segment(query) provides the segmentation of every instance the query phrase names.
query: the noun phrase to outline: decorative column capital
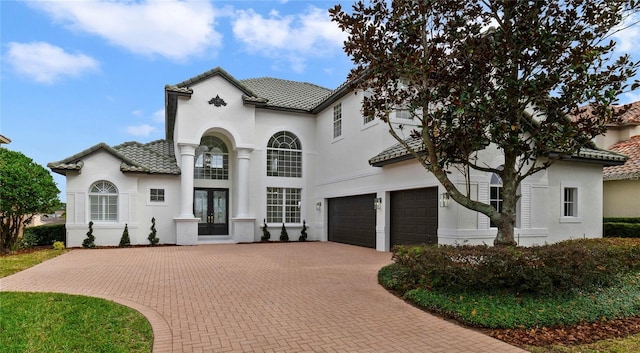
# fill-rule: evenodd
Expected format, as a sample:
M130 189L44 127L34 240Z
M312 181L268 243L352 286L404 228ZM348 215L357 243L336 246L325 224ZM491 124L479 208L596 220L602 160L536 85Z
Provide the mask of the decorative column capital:
M253 150L253 148L247 147L237 147L236 150L238 159L250 159L250 156Z
M194 156L196 148L200 145L197 144L189 143L179 143L177 144L180 150L180 155L184 156L188 156L189 155Z

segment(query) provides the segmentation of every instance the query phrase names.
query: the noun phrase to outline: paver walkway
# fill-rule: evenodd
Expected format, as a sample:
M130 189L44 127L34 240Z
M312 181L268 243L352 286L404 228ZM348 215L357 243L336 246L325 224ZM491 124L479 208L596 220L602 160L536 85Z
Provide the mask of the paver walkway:
M0 291L44 291L87 295L105 298L127 305L143 313L151 322L154 332L154 353L167 352L434 352L478 353L525 352L517 348L474 331L463 328L416 309L390 294L377 284L377 269L390 262L390 254L363 248L327 242L306 243L221 245L91 250L75 250L24 271L0 280Z

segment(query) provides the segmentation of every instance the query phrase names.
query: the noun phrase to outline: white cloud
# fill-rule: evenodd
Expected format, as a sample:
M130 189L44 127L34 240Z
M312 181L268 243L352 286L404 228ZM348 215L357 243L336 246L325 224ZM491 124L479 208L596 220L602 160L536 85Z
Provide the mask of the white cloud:
M198 0L128 1L97 0L87 1L62 1L32 0L27 3L47 13L55 20L66 25L73 30L89 33L103 38L114 45L122 47L134 53L152 56L160 56L176 61L184 61L190 56L202 54L220 47L222 35L213 29L216 14L210 2Z
M5 60L18 72L40 83L52 83L65 76L79 76L87 72L96 71L99 67L99 62L89 56L79 53L72 54L67 52L63 49L45 42L20 43L14 42L9 42Z
M163 109L159 109L161 110L158 110L152 114L153 121L157 123L164 123L165 121L165 110Z
M137 116L141 116L143 115L143 111L139 109L136 109L131 112L132 115Z
M637 44L640 39L640 30L639 26L636 22L640 21L640 17L634 14L627 17L623 23L619 26L617 28L619 31L613 34L613 36L617 44L616 47L616 51L625 53L637 50Z
M245 44L247 51L256 53L275 59L286 60L294 70L299 72L304 70L306 58L330 56L337 53L342 53L342 46L347 35L340 30L336 24L331 21L327 11L315 7L311 7L303 14L283 16L273 9L266 17L252 10L237 10L235 18L232 22L233 32L236 38Z
M156 127L147 124L143 124L141 125L131 126L127 126L126 129L126 133L133 136L144 137L146 137L157 130Z

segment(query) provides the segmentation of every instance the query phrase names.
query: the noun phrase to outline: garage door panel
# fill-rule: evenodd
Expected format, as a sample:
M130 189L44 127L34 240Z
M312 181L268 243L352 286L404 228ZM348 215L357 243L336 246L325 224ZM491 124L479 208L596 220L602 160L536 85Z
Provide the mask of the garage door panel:
M376 211L373 206L376 195L373 194L362 195L329 199L329 206L328 229L329 241L333 241L348 244L362 246L371 248L375 248L376 244L376 232L375 228L376 220Z
M437 198L438 194L437 187L430 188L396 191L391 193L391 198L390 202L391 208L391 245L404 244L437 244L438 215L438 202Z

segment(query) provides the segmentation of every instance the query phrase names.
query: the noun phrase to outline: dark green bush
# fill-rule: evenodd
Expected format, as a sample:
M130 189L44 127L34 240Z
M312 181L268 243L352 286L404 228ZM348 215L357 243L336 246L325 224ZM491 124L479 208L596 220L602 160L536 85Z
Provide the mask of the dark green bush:
M605 217L603 220L604 223L640 223L640 217Z
M55 224L53 225L44 225L25 228L23 236L23 243L25 247L42 246L51 246L54 242L59 241L66 243L66 229L65 224Z
M453 293L449 292L431 291L419 288L406 292L404 298L419 306L442 315L461 321L472 326L503 329L565 326L586 322L595 322L603 320L636 316L640 311L640 289L638 274L621 276L617 285L607 288L595 289L591 291L567 293L560 295L539 295L489 294L466 292Z
M610 223L608 222L603 224L603 236L607 238L617 237L624 238L640 238L640 223Z
M614 284L619 275L640 269L640 241L633 239L582 239L535 247L442 246L397 246L392 249L395 262L409 270L411 274L408 278L417 279L422 288L444 291L459 292L469 291L476 292L531 294L565 293L577 290L587 290L597 287L606 287Z

